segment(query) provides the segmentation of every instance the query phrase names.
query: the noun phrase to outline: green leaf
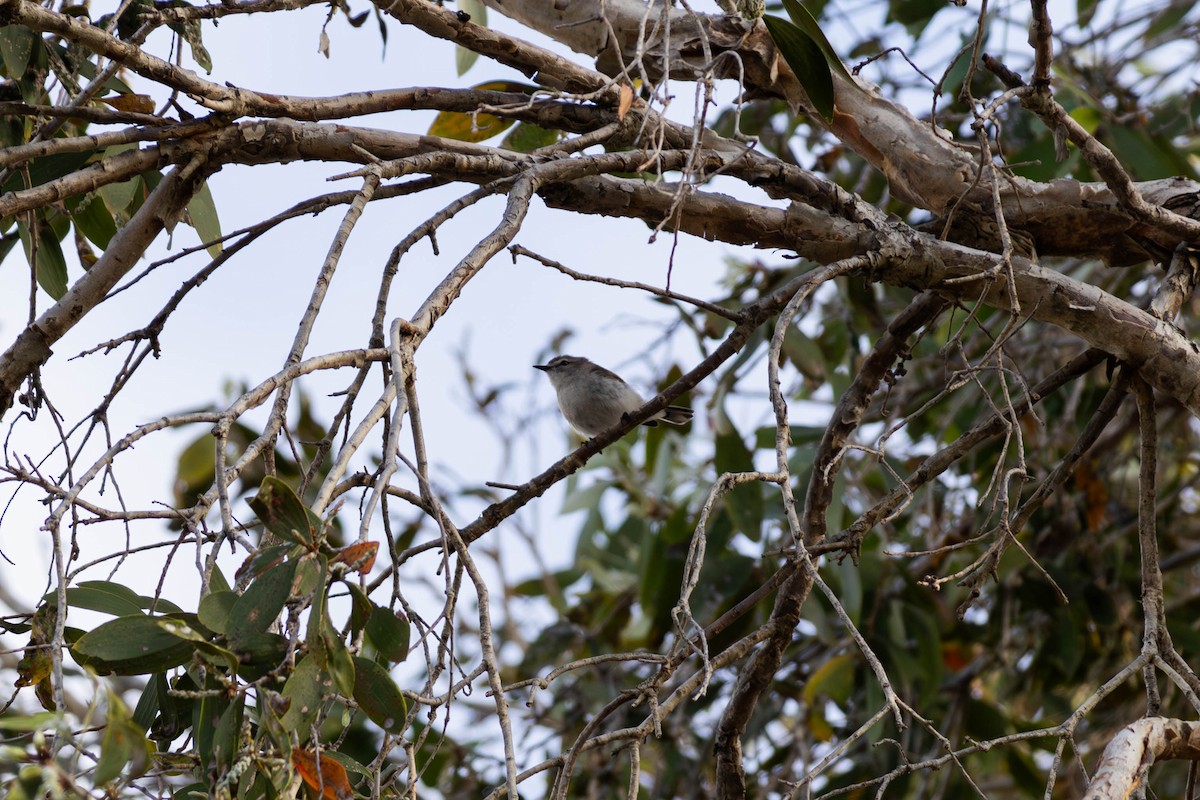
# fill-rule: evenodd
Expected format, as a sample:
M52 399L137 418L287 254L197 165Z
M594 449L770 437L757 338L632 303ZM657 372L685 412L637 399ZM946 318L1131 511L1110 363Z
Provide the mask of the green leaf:
M355 639L365 626L373 610L373 604L363 589L353 582L343 581L350 594L351 602L350 629L350 638Z
M170 25L189 45L194 61L210 75L212 71L212 59L202 42L200 21L193 19Z
M935 15L948 5L943 0L889 0L887 22L898 22L905 26L909 34L915 39L919 38Z
M199 605L198 614L200 622L214 632L220 634L226 634L234 606L240 598L237 594L231 591L213 591L203 598Z
M97 762L93 780L97 786L104 786L121 776L129 764L129 777L137 777L144 773L150 761L152 750L143 730L131 720L128 708L116 693L110 690L108 694L106 723L101 745L101 754Z
M1111 146L1114 152L1138 180L1146 180L1182 176L1195 180L1198 176L1196 170L1189 162L1185 154L1168 139L1160 135L1150 133L1143 129L1124 125L1113 125L1108 131Z
M280 719L285 731L299 733L302 744L307 738L311 724L320 712L324 698L332 694L332 682L328 673L323 672L313 656L306 656L297 665L295 670L288 679L282 693L290 702L287 710Z
M1149 42L1163 34L1172 33L1178 36L1177 29L1182 21L1194 9L1194 4L1189 2L1175 2L1169 4L1156 14L1141 37L1143 42Z
M139 597L135 592L122 584L106 581L87 581L66 590L66 597L68 606L96 611L117 616L130 616L142 614L142 607ZM54 596L48 594L44 599L53 604Z
M199 697L193 707L192 730L195 742L195 751L200 757L202 765L206 771L212 761L216 734L225 713L231 702L216 690L218 686L210 676L206 682L206 692Z
M167 685L165 673L159 673L152 676L147 682L140 696L132 718L143 730L148 730L161 709L161 697L167 696Z
M289 645L288 640L279 634L267 632L247 635L230 644L237 660L236 670L239 676L248 681L257 681L271 671L278 669L287 656Z
M322 629L326 655L326 667L332 679L334 688L344 696L351 696L355 689L355 676L356 672L353 658L334 628L326 610L323 614Z
M132 212L131 207L139 191L144 185L140 177L135 177L125 181L101 186L98 190L100 196L109 210L115 217L127 220ZM108 148L106 152L106 157L113 155L116 148Z
M798 326L792 325L786 329L782 349L789 362L808 380L818 384L824 382L826 375L826 366L823 354L818 344L800 330Z
M737 486L724 496L723 501L738 530L755 542L760 538L764 511L762 482L752 482ZM718 434L715 441L714 464L718 474L754 471L752 454L745 445L739 433L733 428L731 423L725 422L726 431Z
M37 37L29 27L22 25L6 25L0 28L0 52L8 77L17 80L23 76L29 63Z
M258 550L251 554L239 568L236 574L239 581L247 575L252 579L261 575L270 569L282 563L289 554L298 549L295 545L289 543L269 546Z
M544 128L531 123L521 122L506 136L501 145L503 148L519 152L527 153L557 143L561 137L560 131Z
M1099 5L1099 0L1076 0L1076 23L1080 28L1084 28L1088 27Z
M497 135L515 124L514 119L503 119L490 114L442 111L438 114L428 131L428 135L468 142L480 142ZM536 87L512 81L489 81L470 88L485 91L515 92L528 93L534 91Z
M793 24L811 39L820 49L830 67L837 70L843 77L852 78L825 35L816 19L805 6L795 0L782 0L783 6Z
M214 732L213 743L213 760L218 770L223 772L232 764L239 745L239 736L242 724L245 700L245 694L239 693L224 711L221 716Z
M764 16L763 21L781 54L805 91L817 112L827 121L832 121L834 112L834 92L830 67L819 45L809 36L790 22L773 16Z
M371 660L357 656L353 658L354 676L353 697L365 714L385 731L395 734L401 733L404 729L408 706L402 694L386 670Z
M181 624L175 621L138 615L117 618L101 625L78 640L72 647L72 652L81 665L90 666L99 671L126 675L145 674L164 671L189 660L194 650L193 645L173 632Z
M457 5L460 12L464 12L470 16L470 21L483 26L487 26L487 7L479 0L458 0ZM462 77L478 60L479 53L461 46L456 46L455 57L457 74Z
M383 658L392 663L402 662L407 658L411 635L411 626L408 620L401 615L388 609L374 605L366 626L365 635Z
M290 594L297 562L289 560L272 568L256 579L233 605L226 634L232 643L249 635L264 632L278 617Z
M223 244L220 240L222 235L220 223L216 207L208 183L204 182L187 206L188 217L191 225L196 231L202 243L212 243L207 246L207 251L210 257L215 258L223 251Z
M30 732L55 728L60 720L60 716L53 712L40 712L30 715L19 715L15 714L0 716L0 730L16 732Z
M565 514L585 509L589 509L598 507L599 502L604 493L613 486L612 482L604 480L599 480L584 488L568 493L559 512Z
M92 195L84 202L80 202L69 211L72 220L85 237L101 249L106 248L115 234L117 229L113 216L99 196Z
M286 483L272 476L267 476L261 483L258 494L248 502L270 532L281 539L303 545L311 548L316 540L321 526L321 520L303 504L295 493Z
M849 698L854 686L856 666L856 657L848 653L830 658L815 670L804 686L803 697L807 706L813 707L818 698L825 697L840 705L845 703Z
M67 265L58 240L50 227L44 220L39 218L38 223L38 236L36 258L36 276L38 284L55 300L61 299L67 290ZM33 261L32 239L28 226L23 222L18 221L17 225L20 238L24 247L27 261Z
M34 159L29 164L29 176L28 187L25 179L19 170L13 173L3 185L3 192L14 191L39 186L78 171L97 152L94 148L85 151L54 154Z

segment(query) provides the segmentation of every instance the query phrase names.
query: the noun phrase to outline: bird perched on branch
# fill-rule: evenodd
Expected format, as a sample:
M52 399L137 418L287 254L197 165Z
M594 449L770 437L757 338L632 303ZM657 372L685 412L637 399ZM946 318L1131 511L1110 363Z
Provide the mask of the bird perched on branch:
M591 438L612 427L645 404L645 400L618 375L581 357L561 355L544 365L533 365L538 369L546 373L555 389L561 412L571 426L585 438ZM682 425L690 421L693 414L692 409L679 406L668 406L642 424L653 427L661 420L671 424Z

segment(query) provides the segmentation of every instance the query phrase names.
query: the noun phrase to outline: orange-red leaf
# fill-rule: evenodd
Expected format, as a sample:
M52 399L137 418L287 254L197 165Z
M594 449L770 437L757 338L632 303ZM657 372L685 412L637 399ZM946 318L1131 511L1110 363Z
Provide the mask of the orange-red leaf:
M333 559L333 563L345 563L353 570L365 575L369 573L375 563L378 547L378 542L367 541L353 544L341 549Z
M320 758L318 770L318 757L311 751L295 749L292 753L291 761L305 783L320 794L323 800L350 800L353 796L345 768L335 760L327 756Z

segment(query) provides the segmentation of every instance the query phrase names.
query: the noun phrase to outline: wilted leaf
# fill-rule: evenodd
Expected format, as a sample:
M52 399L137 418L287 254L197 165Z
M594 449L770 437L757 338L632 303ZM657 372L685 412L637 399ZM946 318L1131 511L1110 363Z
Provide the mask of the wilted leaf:
M152 114L155 110L155 103L148 95L138 94L118 94L111 97L99 98L100 102L120 111L135 113Z
M623 83L620 87L619 91L618 112L618 119L623 122L632 105L634 95L632 87Z
M323 800L349 800L353 795L345 768L338 762L327 756L321 757L308 750L294 749L291 758L293 765L305 783L320 795Z
M339 550L336 555L332 558L331 563L345 563L351 571L355 571L362 575L367 575L371 570L375 562L378 549L378 542L365 541L353 544Z

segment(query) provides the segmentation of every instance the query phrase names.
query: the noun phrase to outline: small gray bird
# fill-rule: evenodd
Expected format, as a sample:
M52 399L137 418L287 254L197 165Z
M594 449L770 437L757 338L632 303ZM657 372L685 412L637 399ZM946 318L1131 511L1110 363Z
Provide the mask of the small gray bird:
M617 424L627 414L635 411L645 404L645 400L616 374L581 357L561 355L544 365L533 365L546 373L555 389L561 412L572 427L585 438L591 438ZM684 425L692 419L693 409L677 406L668 406L643 424L655 427L658 419L676 425Z

